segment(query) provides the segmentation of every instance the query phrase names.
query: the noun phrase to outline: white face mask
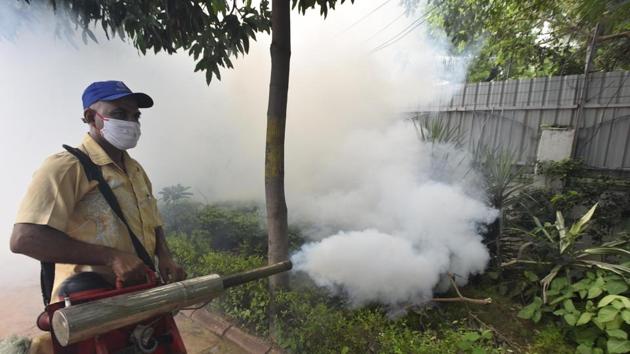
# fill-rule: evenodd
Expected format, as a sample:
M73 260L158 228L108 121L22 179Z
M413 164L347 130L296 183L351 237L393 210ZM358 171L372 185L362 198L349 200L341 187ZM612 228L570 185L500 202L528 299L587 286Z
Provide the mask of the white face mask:
M104 125L101 131L102 136L111 144L119 150L125 150L133 148L136 146L141 134L140 123L136 122L126 121L108 118L104 118L103 121Z

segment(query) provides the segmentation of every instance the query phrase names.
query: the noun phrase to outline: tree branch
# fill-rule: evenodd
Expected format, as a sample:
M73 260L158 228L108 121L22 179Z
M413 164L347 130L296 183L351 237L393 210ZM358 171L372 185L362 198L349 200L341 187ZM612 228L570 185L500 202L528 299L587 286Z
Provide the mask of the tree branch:
M630 38L630 31L626 31L624 32L613 34L603 36L599 36L597 39L597 42L601 42L609 40L618 38L619 37L626 37Z
M483 305L492 304L492 298L479 299L469 298L462 295L455 281L452 273L448 273L448 276L451 283L458 296L453 298L434 298L430 301L437 302L466 302Z
M525 264L544 265L550 265L555 263L550 262L534 261L517 259L513 259L500 265L502 267L510 266L516 264Z

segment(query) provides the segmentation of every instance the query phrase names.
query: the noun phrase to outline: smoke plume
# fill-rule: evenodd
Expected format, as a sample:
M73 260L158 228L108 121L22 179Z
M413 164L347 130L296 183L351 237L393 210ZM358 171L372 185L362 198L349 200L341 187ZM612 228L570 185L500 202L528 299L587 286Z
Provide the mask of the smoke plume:
M306 272L317 284L328 288L334 293L347 295L352 305L356 306L371 302L378 302L394 306L406 303L421 303L427 300L448 272L456 274L457 284L464 285L469 276L483 271L490 256L479 235L482 225L493 221L498 213L483 203L479 190L483 188L472 169L469 154L448 145L433 145L419 141L410 123L398 123L384 130L359 131L351 134L328 167L322 172L323 180L333 183L302 194L296 218L310 221L309 234L320 241L308 243L292 258L298 270ZM444 158L458 162L445 165Z

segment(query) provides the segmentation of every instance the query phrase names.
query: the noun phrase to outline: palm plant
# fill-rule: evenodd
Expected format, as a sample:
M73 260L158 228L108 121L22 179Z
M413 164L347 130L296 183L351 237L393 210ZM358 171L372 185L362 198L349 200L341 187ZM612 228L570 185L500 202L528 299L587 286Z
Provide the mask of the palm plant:
M187 199L193 195L192 193L188 191L191 187L185 187L180 184L176 184L178 185L168 186L163 188L159 193L161 196L161 200L167 205L177 202L184 199Z
M617 262L610 261L616 256L630 256L630 252L627 247L629 240L622 238L612 241L604 242L594 245L589 243L584 240L590 224L597 207L597 203L585 213L582 217L569 227L565 223L564 216L560 211L556 211L556 219L554 223L547 222L543 224L536 216L532 217L537 227L531 231L520 230L533 240L524 244L520 253L522 254L526 248L533 248L534 252L529 253L539 257L521 258L522 256L502 264L503 267L518 264L525 264L551 267L541 282L543 303L547 303L547 289L556 276L563 270L568 275L575 271L599 269L616 274L627 280L630 276L630 268Z
M480 142L474 147L472 152L473 158L473 167L482 174L485 184L485 188L489 203L499 211L499 216L494 223L490 225L486 234L486 243L496 258L500 261L502 257L502 243L501 237L504 232L504 209L509 207L517 201L516 197L526 184L521 181L524 171L524 166L518 166L518 158L516 154L508 148L492 148Z
M448 127L444 120L427 118L421 119L420 117L416 117L411 120L418 134L418 136L421 141L433 144L439 143L448 144L452 144L459 147L463 141L463 136L461 132L458 128L458 126Z

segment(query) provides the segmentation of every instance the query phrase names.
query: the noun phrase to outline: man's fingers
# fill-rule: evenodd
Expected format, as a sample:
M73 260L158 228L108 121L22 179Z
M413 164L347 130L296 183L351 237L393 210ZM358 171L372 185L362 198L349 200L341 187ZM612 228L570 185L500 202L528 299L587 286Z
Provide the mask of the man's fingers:
M171 281L171 277L170 270L168 267L164 267L166 268L163 268L162 273L161 275L163 280L167 283L170 283Z

